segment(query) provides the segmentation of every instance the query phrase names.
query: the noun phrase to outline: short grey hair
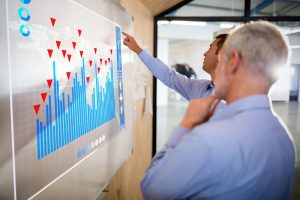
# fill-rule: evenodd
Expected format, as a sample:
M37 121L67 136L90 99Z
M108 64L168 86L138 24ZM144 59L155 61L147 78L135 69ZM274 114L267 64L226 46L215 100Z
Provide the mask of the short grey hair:
M278 78L278 74L274 73L280 68L288 65L290 60L290 50L289 43L285 35L280 32L277 27L269 22L263 21L257 21L253 22L247 23L238 27L229 35L224 44L227 57L231 54L233 49L236 49L240 54L244 63L249 71L257 75L262 75L268 82L271 86Z

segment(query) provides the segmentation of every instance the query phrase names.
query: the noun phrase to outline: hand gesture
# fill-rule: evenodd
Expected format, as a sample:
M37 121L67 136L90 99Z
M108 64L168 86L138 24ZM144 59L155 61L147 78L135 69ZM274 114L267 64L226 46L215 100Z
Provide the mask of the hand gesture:
M213 114L216 107L220 100L213 96L209 96L209 97L191 100L189 104L183 119L182 120L180 124L182 126L188 129L192 129L196 126L201 124L207 121L212 115Z
M131 50L138 54L142 51L141 47L137 44L136 40L130 35L124 32L121 33L127 38L124 38L123 42L124 44L125 45Z

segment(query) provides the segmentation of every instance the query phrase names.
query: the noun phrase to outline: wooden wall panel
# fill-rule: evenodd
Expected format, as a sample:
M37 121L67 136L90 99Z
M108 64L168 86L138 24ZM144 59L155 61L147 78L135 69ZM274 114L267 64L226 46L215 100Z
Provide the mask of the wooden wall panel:
M152 146L152 115L143 113L144 107L144 100L139 100L135 102L135 115L133 139L133 155L121 168L114 177L107 188L108 191L105 197L106 200L136 200L143 199L140 190L140 180L151 160ZM138 0L117 0L134 18L134 35L145 44L150 52L153 52L153 16L149 10ZM153 83L152 76L149 71L148 76L148 83L152 92L152 87Z
M154 16L157 15L171 7L183 1L184 0L140 0L151 12Z

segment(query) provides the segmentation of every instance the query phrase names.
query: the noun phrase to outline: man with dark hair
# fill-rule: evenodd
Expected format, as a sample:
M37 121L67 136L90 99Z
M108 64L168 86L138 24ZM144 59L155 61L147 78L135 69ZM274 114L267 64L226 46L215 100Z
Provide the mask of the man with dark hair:
M139 46L134 38L128 34L123 32L126 37L124 40L124 44L130 49L135 52L152 73L153 75L167 86L173 89L183 96L185 99L189 100L202 97L206 97L212 94L213 88L214 87L213 82L215 77L214 73L217 63L218 53L224 42L226 40L227 34L222 34L217 36L214 41L210 45L210 47L204 55L203 70L210 74L212 80L196 79L189 79L185 76L177 73L161 61L155 58L150 55Z
M228 35L229 34L220 34L215 38L218 39L217 42L216 46L217 44L217 49L216 54L218 54L224 43Z

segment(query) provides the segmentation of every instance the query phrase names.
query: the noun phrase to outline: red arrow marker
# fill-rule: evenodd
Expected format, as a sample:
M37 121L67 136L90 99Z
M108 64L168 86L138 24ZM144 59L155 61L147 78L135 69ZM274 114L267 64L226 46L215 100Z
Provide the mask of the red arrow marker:
M70 78L71 72L66 72L66 74L69 81Z
M74 50L76 47L76 42L73 41L72 43L73 47Z
M107 60L105 60L105 65L107 65Z
M89 83L90 77L86 77L87 83Z
M61 41L56 41L57 48L59 49L61 44Z
M97 49L98 48L94 48L94 51L96 55Z
M78 29L78 34L80 38L81 34L82 30L80 29Z
M66 50L62 50L63 57L65 58L67 50L66 52Z
M101 57L100 62L101 66L102 64L103 59Z
M98 73L100 73L100 67L98 67Z
M110 54L112 54L113 50L111 48L110 50Z
M52 49L47 49L49 57L51 58L53 51Z
M37 104L33 106L36 114L37 116L39 111L40 105L40 104Z
M89 60L89 64L91 68L92 65L92 60Z
M67 55L69 62L70 62L72 55L71 54L67 54Z
M80 53L81 59L83 55L83 51L79 51Z
M47 82L49 88L49 90L52 84L52 79L48 79Z
M52 26L54 27L56 20L55 18L50 18Z
M108 63L110 63L110 58L108 58Z
M47 96L47 93L41 93L41 96L44 103Z

